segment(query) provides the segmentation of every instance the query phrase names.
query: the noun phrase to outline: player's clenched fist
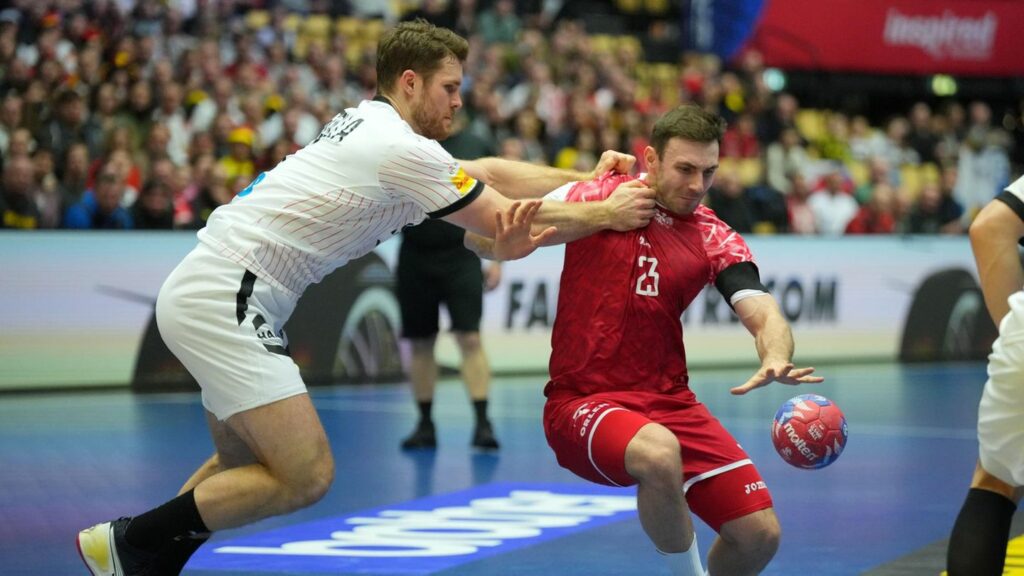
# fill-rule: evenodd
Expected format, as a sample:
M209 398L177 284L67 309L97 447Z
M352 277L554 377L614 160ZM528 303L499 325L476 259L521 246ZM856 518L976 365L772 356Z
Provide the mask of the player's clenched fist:
M612 150L606 150L601 156L592 174L592 178L600 176L607 172L615 172L625 174L629 173L636 161L636 157L632 155Z
M646 226L654 215L656 209L655 196L655 190L649 187L642 180L633 180L622 184L608 197L607 201L613 213L612 222L612 229L618 231L626 231Z

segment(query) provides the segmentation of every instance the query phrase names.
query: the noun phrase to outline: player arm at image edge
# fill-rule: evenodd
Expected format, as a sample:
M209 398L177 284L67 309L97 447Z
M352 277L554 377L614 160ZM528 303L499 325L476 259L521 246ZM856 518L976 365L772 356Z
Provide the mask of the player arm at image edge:
M1024 273L1022 269L1019 248L1020 239L1024 236L1024 201L1018 196L1008 191L1004 191L981 210L971 225L969 231L970 240L976 263L982 291L988 310L997 327L1009 310L1008 300L1011 294L1021 290L1024 285ZM1024 179L1016 181L1024 187Z

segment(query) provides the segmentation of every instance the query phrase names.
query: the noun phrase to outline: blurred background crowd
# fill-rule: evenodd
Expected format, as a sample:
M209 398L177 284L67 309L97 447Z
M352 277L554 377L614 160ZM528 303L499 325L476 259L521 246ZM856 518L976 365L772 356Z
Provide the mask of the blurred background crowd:
M719 112L730 123L721 147L721 166L706 202L740 232L822 235L916 233L963 234L975 212L1024 169L1023 104L920 94L880 106L826 106L830 100L786 89L777 70L765 69L760 53L748 49L729 63L709 54L683 50L675 3L670 0L536 1L486 0L252 0L246 1L16 0L0 11L0 213L0 227L27 229L197 229L215 207L227 202L258 175L313 139L329 118L375 93L375 42L384 29L401 19L424 18L469 38L471 46L463 89L464 107L456 126L492 143L500 156L589 171L603 149L619 149L642 157L654 119L670 108L689 101Z

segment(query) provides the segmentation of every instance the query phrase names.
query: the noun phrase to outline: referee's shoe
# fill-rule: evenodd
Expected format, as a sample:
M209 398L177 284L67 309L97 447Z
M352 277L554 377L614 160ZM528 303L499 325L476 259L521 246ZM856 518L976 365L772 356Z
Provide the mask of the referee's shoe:
M150 563L154 556L152 553L136 549L126 542L124 534L131 519L127 516L116 520L95 525L78 533L77 546L81 558L94 576L148 576L155 573L151 571Z
M475 448L486 451L499 450L499 444L496 438L491 424L489 420L483 420L476 425L471 445Z

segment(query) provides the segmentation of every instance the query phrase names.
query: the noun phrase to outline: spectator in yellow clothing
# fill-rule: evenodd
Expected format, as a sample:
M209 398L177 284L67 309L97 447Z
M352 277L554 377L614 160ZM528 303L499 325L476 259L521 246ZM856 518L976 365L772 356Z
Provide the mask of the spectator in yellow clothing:
M229 154L219 159L218 164L224 168L226 181L231 181L237 179L251 180L255 173L255 167L253 159L253 149L255 138L254 131L247 127L240 127L232 130L228 135Z

